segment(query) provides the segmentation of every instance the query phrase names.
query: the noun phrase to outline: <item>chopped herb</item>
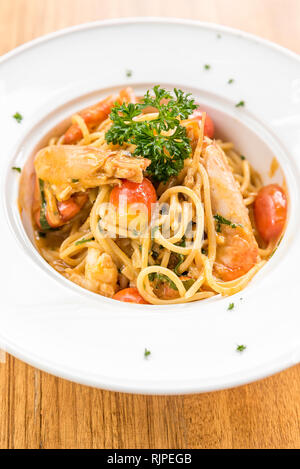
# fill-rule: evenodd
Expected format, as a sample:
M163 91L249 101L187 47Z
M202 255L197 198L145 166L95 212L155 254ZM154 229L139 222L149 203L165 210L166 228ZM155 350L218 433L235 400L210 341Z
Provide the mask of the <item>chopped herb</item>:
M23 116L18 112L16 112L13 116L14 119L19 123L21 123L23 119Z
M247 346L243 345L238 345L236 349L237 352L244 352L242 351L246 350Z
M187 289L188 291L195 282L195 279L189 278L191 279L183 280L184 289L185 287L186 291Z
M210 70L211 68L212 67L208 64L205 64L204 67L205 70Z
M245 105L245 101L241 101L234 106L236 107L238 108L239 107L244 107Z
M186 247L186 237L187 236L183 235L182 240L179 242L175 243L176 246L185 247Z
M20 173L21 173L21 168L19 167L12 167L12 170L14 170Z
M48 222L47 220L46 213L47 207L44 190L44 181L41 179L39 179L39 186L41 198L40 218L40 227L41 227L43 231L47 231L51 229L51 227Z
M270 259L271 259L277 250L283 238L283 235L278 242L277 245L270 255L269 258Z
M278 244L276 247L269 256L269 259L271 259L276 252L278 248Z
M233 310L235 305L233 304L235 303L230 303L227 309L228 310Z
M73 178L72 178L71 182L74 183L78 183L79 181L79 179Z
M177 264L174 269L174 271L178 276L181 275L178 271L178 269L183 262L185 258L186 257L182 254L177 254L178 258L179 258L179 262Z
M167 276L163 274L155 273L155 272L149 274L149 280L151 281L155 281L159 284L160 283L168 283L171 288L175 290L177 290L177 288L174 282Z
M128 77L128 78L132 76L132 70L128 70L130 69L126 70L126 77Z
M148 358L151 354L151 351L146 348L145 347L144 354L144 358Z
M234 78L233 80L232 78L228 80L228 84L230 84L234 83Z
M236 228L237 226L241 227L243 226L239 224L235 224L218 214L214 216L214 218L217 222L217 232L220 232L221 230L221 224L227 225L231 227L232 228Z
M93 237L91 238L87 238L89 239L84 238L75 242L75 246L76 246L92 241L96 238Z
M39 231L38 234L39 238L45 238L46 237L46 233L44 232Z
M159 181L166 181L172 176L176 176L183 168L184 160L191 156L191 149L190 140L187 135L186 128L180 124L180 120L188 118L197 107L193 99L187 94L180 90L175 88L173 94L158 86L153 87L154 95L150 95L150 90L145 94L141 103L118 104L113 107L110 116L113 124L109 130L105 133L105 138L108 143L118 144L129 143L136 146L133 155L137 157L143 157L151 160L151 164L147 169L147 173ZM157 109L158 115L155 119L147 121L138 121L134 119L141 114L146 107L153 107Z
M244 155L240 155L240 157L242 160L246 160L246 157Z

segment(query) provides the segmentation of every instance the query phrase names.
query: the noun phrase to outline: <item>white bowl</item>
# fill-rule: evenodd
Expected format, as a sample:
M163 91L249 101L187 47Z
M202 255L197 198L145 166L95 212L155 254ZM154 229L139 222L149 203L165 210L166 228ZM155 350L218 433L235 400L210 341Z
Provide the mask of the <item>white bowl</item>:
M87 24L50 35L18 48L0 59L1 199L1 226L0 237L2 248L0 331L0 346L21 359L51 373L82 383L113 390L146 393L183 393L208 391L234 386L261 378L298 362L300 355L300 315L298 311L298 266L300 259L299 227L300 83L300 61L298 56L275 45L241 32L215 25L172 19L135 18ZM192 92L215 120L218 134L233 142L262 174L266 183L270 181L268 174L271 160L275 155L282 168L271 181L286 182L290 198L288 227L280 247L272 258L244 291L229 298L218 297L200 302L169 306L144 306L117 302L91 293L68 281L52 269L38 254L21 221L16 202L19 176L11 170L11 166L21 166L56 126L77 110L105 95L111 90L130 84L140 93L154 84L161 84L169 88L175 86ZM20 125L11 116L18 111L25 117ZM248 345L246 351L240 354L235 351L238 344ZM144 348L151 349L151 356L145 361ZM241 99L246 102L245 108L234 107ZM236 305L232 311L226 310L231 301ZM128 69L132 70L132 77L125 76ZM204 69L205 64L211 64L209 71ZM234 78L234 83L228 84L229 78Z

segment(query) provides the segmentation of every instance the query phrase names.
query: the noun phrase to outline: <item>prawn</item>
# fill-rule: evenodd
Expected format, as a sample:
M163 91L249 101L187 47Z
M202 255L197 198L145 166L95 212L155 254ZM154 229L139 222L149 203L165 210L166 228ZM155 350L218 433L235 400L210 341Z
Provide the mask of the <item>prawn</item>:
M229 221L229 225L225 224L219 225L221 231L217 248L214 270L215 274L224 281L229 281L234 280L247 273L260 260L258 252L258 246L254 236L247 208L244 203L241 192L227 161L225 154L215 142L206 141L203 154L204 158L204 163L209 178L210 186L213 216L219 215Z

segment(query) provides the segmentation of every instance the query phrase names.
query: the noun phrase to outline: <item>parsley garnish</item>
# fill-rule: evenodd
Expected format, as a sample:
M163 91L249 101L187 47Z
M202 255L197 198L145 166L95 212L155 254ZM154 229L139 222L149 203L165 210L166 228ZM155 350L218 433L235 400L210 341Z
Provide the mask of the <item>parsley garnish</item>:
M19 167L12 167L12 170L14 170L20 173L21 173L21 168Z
M240 155L240 157L242 160L246 160L246 157L244 155Z
M132 76L132 70L128 70L130 69L126 70L126 77L128 77L128 78Z
M227 309L228 310L233 310L235 305L233 304L235 303L230 303Z
M242 351L246 350L247 346L243 345L238 345L236 349L237 352L244 352Z
M79 181L79 179L73 178L72 178L71 182L74 183L78 183Z
M204 67L205 70L210 70L211 68L212 67L208 64L205 64Z
M146 348L145 347L144 354L144 358L148 358L151 354L151 351Z
M237 226L241 227L243 226L239 224L235 224L225 218L218 214L214 216L214 218L217 222L217 232L221 232L221 224L227 225L231 227L232 228L237 228Z
M236 107L238 108L239 107L244 107L245 105L245 101L241 101L234 106Z
M93 237L88 239L84 238L75 242L75 246L76 246L89 242L94 240L94 238Z
M232 78L228 80L228 84L230 84L234 83L234 78L233 80Z
M21 123L23 119L23 116L18 112L16 112L13 116L14 119L19 123Z
M190 94L186 94L182 91L175 88L174 95L159 86L153 88L154 96L150 95L150 91L148 90L141 103L116 104L112 109L110 116L113 124L105 135L106 141L109 143L118 144L129 143L137 146L133 155L150 159L152 163L147 169L147 173L151 176L160 181L166 181L172 176L176 176L183 169L184 160L191 156L191 148L190 141L187 135L186 128L180 125L180 120L185 119L198 107L190 97ZM158 115L156 118L150 121L135 121L133 119L141 114L144 108L151 106L157 109ZM172 135L165 135L169 133Z

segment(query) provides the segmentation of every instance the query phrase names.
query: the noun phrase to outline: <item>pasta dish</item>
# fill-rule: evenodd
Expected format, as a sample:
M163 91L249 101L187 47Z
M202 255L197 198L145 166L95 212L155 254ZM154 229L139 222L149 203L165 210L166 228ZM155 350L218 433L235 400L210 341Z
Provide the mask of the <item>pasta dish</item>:
M47 147L40 149L35 156L30 189L22 176L20 192L31 192L31 212L36 244L43 258L55 269L71 281L93 292L121 301L145 304L174 304L206 299L217 294L232 295L243 289L273 254L283 234L287 216L287 197L283 188L276 184L263 185L262 177L251 165L247 158L239 153L231 142L219 140L215 134L214 122L199 106L190 95L176 89L170 92L156 86L142 97L137 97L131 88L127 88L74 115L70 127L61 135L51 138Z

